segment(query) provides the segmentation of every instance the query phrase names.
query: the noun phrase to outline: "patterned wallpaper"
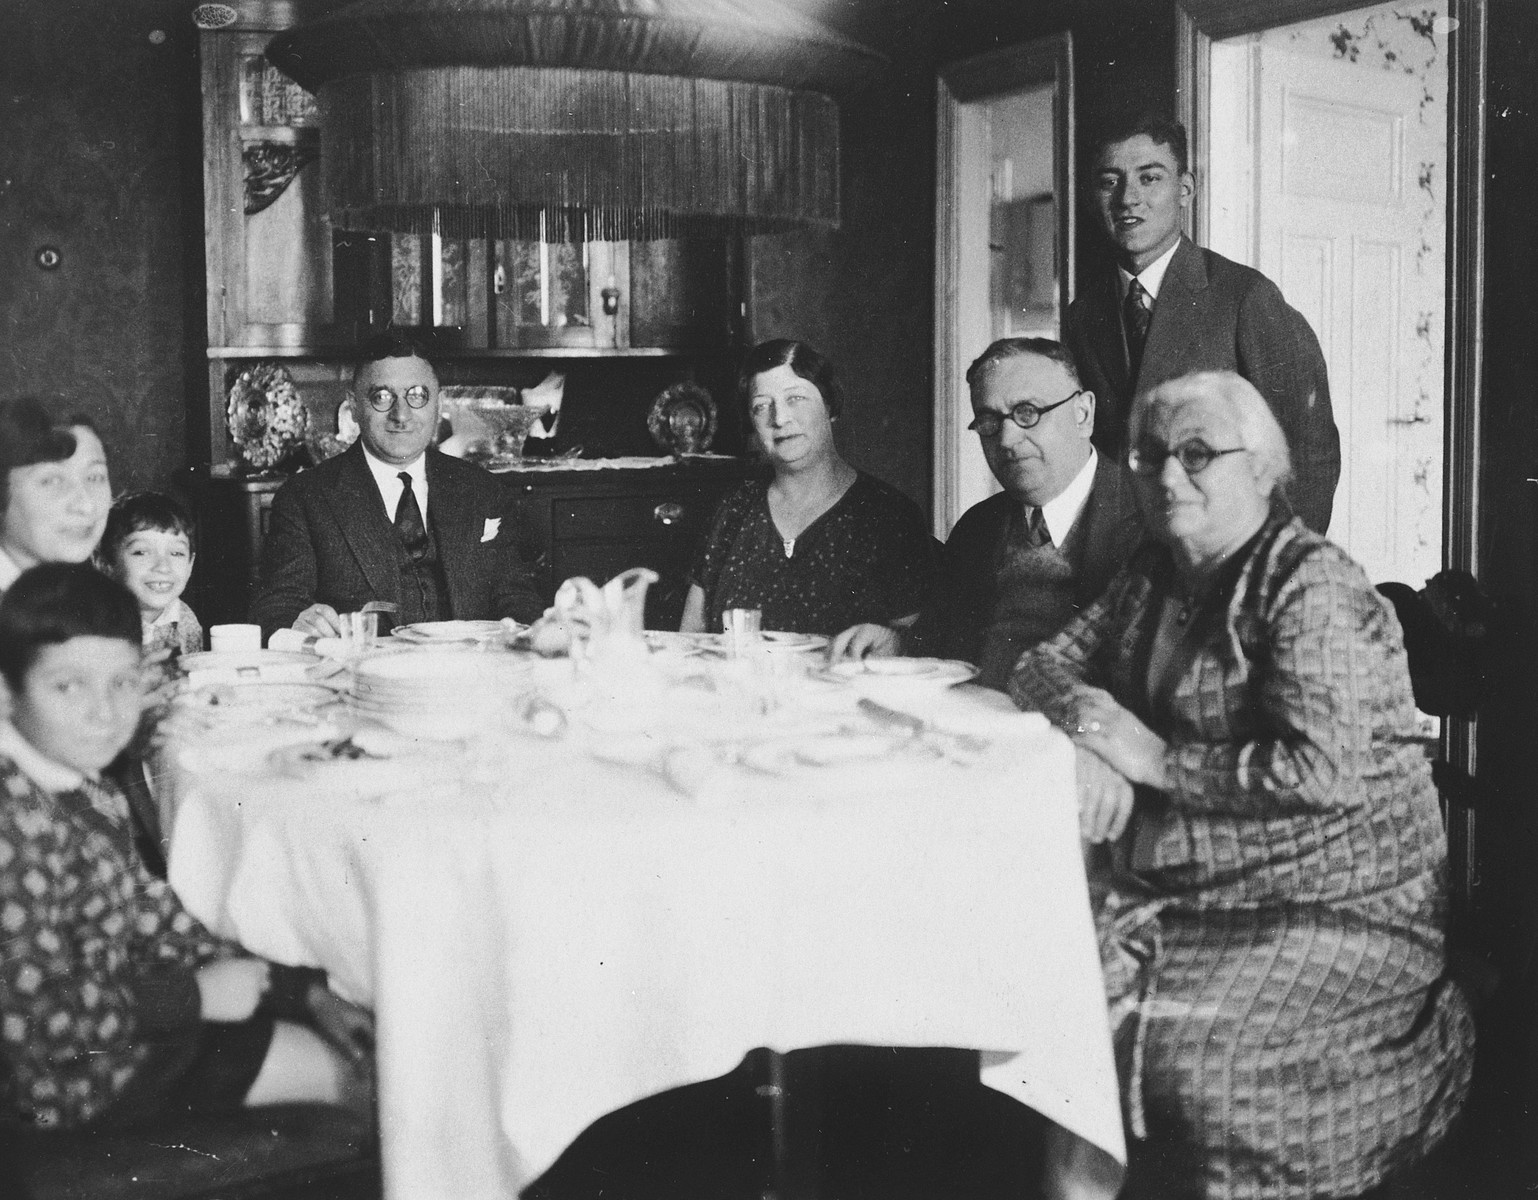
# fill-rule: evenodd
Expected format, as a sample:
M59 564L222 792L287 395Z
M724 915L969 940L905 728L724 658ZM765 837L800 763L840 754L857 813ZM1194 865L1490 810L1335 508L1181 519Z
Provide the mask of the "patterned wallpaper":
M98 420L111 454L115 488L160 485L185 458L186 381L199 379L192 346L200 342L203 304L197 164L183 150L198 139L195 49L186 3L163 0L51 0L47 3L0 3L0 342L0 395L53 394ZM51 272L39 268L35 255L43 245L58 248L61 263Z

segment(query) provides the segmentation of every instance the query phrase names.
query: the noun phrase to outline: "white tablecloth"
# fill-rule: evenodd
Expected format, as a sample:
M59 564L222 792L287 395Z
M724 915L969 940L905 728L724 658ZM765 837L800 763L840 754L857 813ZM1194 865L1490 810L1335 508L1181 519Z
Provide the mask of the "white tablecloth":
M1077 1194L1114 1193L1124 1150L1117 1090L1077 833L1069 743L1020 717L1030 731L971 767L914 755L796 772L788 780L741 769L708 774L690 796L653 771L598 761L560 741L508 741L502 770L471 753L458 770L380 797L378 775L355 787L341 768L309 781L211 768L212 753L182 755L170 863L172 883L189 908L217 931L274 960L326 967L338 992L376 1008L382 1144L388 1197L504 1200L539 1174L596 1117L663 1089L724 1074L756 1045L780 1050L836 1043L970 1047L984 1051L983 1081L1035 1108L1086 1141L1101 1181Z

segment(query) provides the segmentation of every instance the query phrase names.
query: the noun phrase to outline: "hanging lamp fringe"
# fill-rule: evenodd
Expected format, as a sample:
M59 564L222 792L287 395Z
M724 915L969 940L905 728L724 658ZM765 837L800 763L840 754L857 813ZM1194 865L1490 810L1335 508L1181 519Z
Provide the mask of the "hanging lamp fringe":
M820 93L765 84L576 68L448 66L351 75L320 85L323 178L328 210L339 228L477 237L564 240L645 239L837 225L839 206L839 140L837 103Z

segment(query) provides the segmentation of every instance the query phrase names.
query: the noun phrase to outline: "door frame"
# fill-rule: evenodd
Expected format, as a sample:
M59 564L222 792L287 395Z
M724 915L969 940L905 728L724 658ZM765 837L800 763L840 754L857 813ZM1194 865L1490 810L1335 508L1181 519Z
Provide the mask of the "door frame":
M1487 0L1448 0L1448 15L1453 24L1448 36L1448 172L1444 388L1446 398L1444 443L1443 565L1479 576L1482 564L1479 498L1482 472L1484 263L1487 43ZM1199 119L1211 89L1207 69L1212 41L1369 6L1360 0L1272 0L1262 10L1250 0L1176 0L1177 115L1188 129L1192 164L1206 162L1207 134ZM1477 881L1473 811L1449 811L1449 837L1458 893L1467 902ZM1443 720L1442 754L1471 774L1475 771L1477 721ZM1192 205L1192 237L1199 241L1203 230Z
M1048 85L1054 88L1053 135L1056 144L1054 181L1057 203L1057 248L1060 312L1065 315L1074 293L1076 224L1074 196L1074 100L1072 34L1067 30L944 65L939 69L937 83L936 258L935 289L935 388L933 413L934 533L943 539L962 514L957 473L953 466L965 450L953 416L960 406L971 406L964 375L968 364L960 357L962 311L957 299L963 282L964 240L960 226L963 205L960 194L961 114L963 105L1024 89Z

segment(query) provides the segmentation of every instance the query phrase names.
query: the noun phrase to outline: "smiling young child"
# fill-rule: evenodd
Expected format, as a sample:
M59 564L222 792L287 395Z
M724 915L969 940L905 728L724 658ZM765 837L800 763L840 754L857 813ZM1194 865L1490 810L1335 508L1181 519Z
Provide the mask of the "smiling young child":
M138 604L143 626L143 643L147 649L173 647L181 653L193 653L203 649L203 629L197 617L181 597L191 576L195 558L193 522L184 509L171 497L156 492L142 492L123 496L111 507L98 555L105 570L129 589Z
M0 675L9 703L9 722L0 722L0 1015L0 1123L46 1129L134 1124L160 1117L300 1099L367 1104L368 1015L332 996L318 973L270 964L211 934L184 909L166 882L150 877L134 850L128 808L121 794L99 774L132 737L141 715L141 621L136 599L119 584L86 564L51 563L25 570L0 600Z

